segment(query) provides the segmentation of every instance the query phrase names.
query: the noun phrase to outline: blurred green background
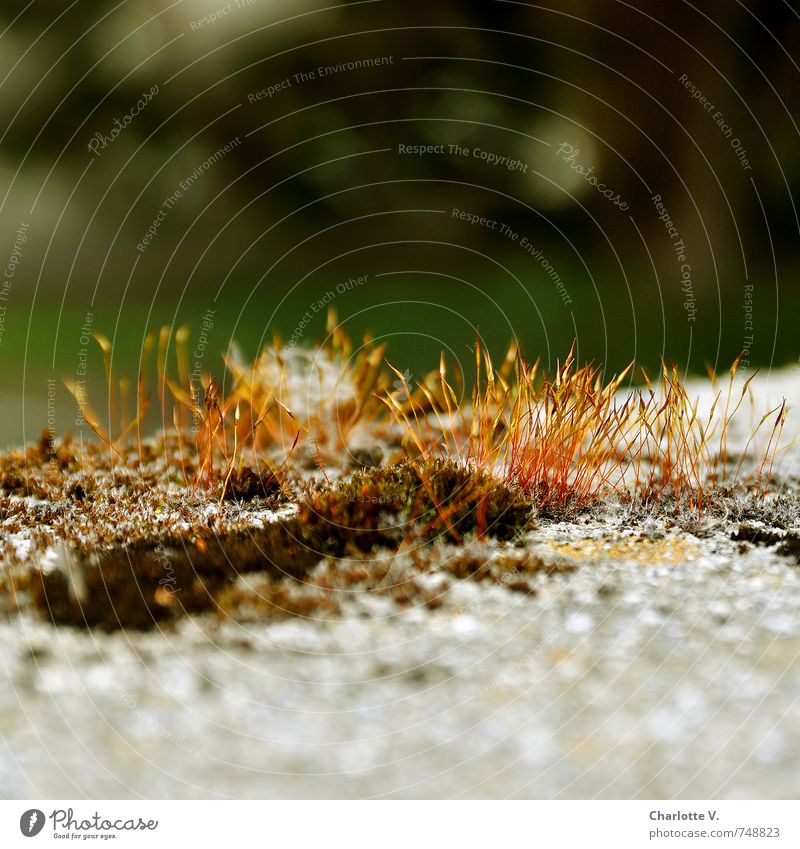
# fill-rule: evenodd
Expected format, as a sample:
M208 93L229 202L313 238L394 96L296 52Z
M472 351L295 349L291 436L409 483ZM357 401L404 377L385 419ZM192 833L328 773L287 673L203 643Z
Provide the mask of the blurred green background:
M580 356L618 369L633 358L651 367L664 355L689 370L726 366L744 349L749 369L796 360L798 217L795 200L800 179L798 13L790 2L627 3L591 0L531 4L512 2L307 2L303 0L186 0L174 3L98 0L5 0L0 11L0 172L3 276L0 280L1 444L32 438L48 423L60 432L75 427L71 399L61 383L85 367L91 387L102 384L102 357L82 341L88 326L113 338L115 365L133 376L147 328L189 323L193 348L204 337L203 367L221 373L220 356L234 338L249 356L275 334L304 345L323 334L329 302L356 338L367 328L389 341L391 362L417 376L436 364L441 348L466 365L477 334L500 356L511 338L552 365L577 338ZM200 331L211 309L213 327Z

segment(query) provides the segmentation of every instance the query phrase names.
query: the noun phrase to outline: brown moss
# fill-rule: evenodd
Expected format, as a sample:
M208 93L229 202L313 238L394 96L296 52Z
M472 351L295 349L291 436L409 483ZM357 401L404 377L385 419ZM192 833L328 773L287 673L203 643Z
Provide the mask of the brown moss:
M324 618L339 615L340 606L335 594L328 589L294 581L279 581L269 576L261 576L256 580L237 583L227 588L221 593L217 603L217 610L220 616L239 622L272 621L297 616L303 618Z
M530 583L530 576L538 573L549 574L573 571L577 566L575 562L559 557L544 558L532 554L524 549L515 548L497 551L483 546L469 546L462 548L448 549L446 553L437 563L437 567L461 580L472 580L480 582L491 582L505 587L510 590L527 594L535 594L535 590Z
M505 540L511 540L526 527L530 516L530 503L485 474L437 460L421 464L403 463L388 467L358 471L339 485L311 490L300 505L301 523L306 539L328 554L344 554L350 547L365 553L376 545L393 545L410 536L417 536L428 541L437 538L460 542L469 532Z
M232 472L225 491L224 496L226 500L245 502L249 502L256 498L266 499L273 501L280 499L282 493L281 486L275 474L270 470L256 472L247 465Z
M756 526L746 523L742 523L731 535L731 540L739 542L748 542L754 545L763 545L770 546L782 541L785 535L782 532L772 529Z
M33 603L37 609L57 624L79 625L112 630L117 628L146 629L173 618L180 613L195 612L207 609L213 602L214 595L230 579L226 570L208 568L213 565L201 558L197 563L173 551L165 550L163 554L152 549L134 548L103 552L90 558L68 555L67 562L52 571L35 573L32 588Z
M318 559L295 545L289 527L275 523L263 529L215 535L207 528L201 529L201 535L193 542L172 538L158 543L142 541L89 554L74 549L65 554L56 568L35 571L32 598L35 608L55 623L107 628L148 628L184 613L200 612L213 608L216 596L242 572L270 570L280 577L301 575Z
M800 559L800 534L793 531L784 531L752 525L747 523L742 523L736 531L731 535L731 539L742 543L746 542L753 545L776 546L776 552L781 555L793 558L796 560Z
M200 521L203 494L159 489L144 469L137 475L119 469L105 486L89 474L72 475L51 486L50 495L62 498L47 507L50 531L66 534L70 544L57 567L33 571L32 597L35 608L55 623L107 628L148 628L186 613L213 609L240 573L264 572L277 587L291 578L304 578L323 558L332 558L326 577L328 589L358 586L393 593L399 603L437 603L416 584L383 588L392 564L391 555L379 556L379 551L392 551L409 538L425 544L437 539L461 541L466 533L512 538L528 523L529 505L508 489L477 473L437 461L424 465L403 464L382 469L361 470L342 482L309 487L298 503L296 513L256 526L232 507L221 507ZM258 474L246 466L229 479L231 496L239 504L255 500L263 510L265 494L274 502L283 495L274 474ZM131 525L131 514L145 505L143 526ZM337 570L337 562L350 557L351 566ZM159 516L177 516L166 524ZM184 531L166 530L183 525ZM76 526L86 531L75 535Z
M449 573L455 577L461 579L474 579L481 580L489 578L489 561L488 557L476 555L470 552L465 552L450 558L443 564L443 568Z

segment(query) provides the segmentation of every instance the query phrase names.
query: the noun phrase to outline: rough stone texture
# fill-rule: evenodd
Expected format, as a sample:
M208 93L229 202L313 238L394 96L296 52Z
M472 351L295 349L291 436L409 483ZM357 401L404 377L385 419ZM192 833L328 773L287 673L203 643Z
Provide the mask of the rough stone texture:
M184 621L175 634L98 634L53 628L27 619L1 625L4 664L0 689L0 794L7 797L222 796L226 797L359 796L686 797L793 796L800 795L798 682L800 678L800 574L792 562L755 548L746 554L696 552L679 565L601 560L568 575L541 576L531 597L496 586L456 581L442 610L399 610L383 599L357 601L344 621L310 622L295 619L265 626L218 625L211 617Z
M744 545L730 539L737 523L718 520L702 538L662 521L628 528L614 516L578 525L554 525L531 532L530 547L563 550L579 564L577 571L530 577L531 593L449 577L441 608L399 607L387 597L363 593L343 601L343 615L324 622L297 619L239 625L208 615L183 620L170 632L108 634L52 627L25 614L0 621L0 796L7 797L655 797L797 797L800 793L800 571L794 560L767 546ZM767 392L797 398L797 377L789 373L766 382ZM796 477L796 448L781 454L780 477L790 488ZM798 427L795 413L786 428L790 441ZM433 589L443 578L434 572L425 578Z

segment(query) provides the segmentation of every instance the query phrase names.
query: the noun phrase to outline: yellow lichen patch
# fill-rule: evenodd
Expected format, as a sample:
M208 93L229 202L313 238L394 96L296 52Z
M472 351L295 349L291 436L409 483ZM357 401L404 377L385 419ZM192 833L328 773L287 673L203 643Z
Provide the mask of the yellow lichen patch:
M600 539L582 539L564 543L554 541L547 543L548 547L564 557L590 561L603 558L651 565L655 563L676 565L694 560L700 556L701 551L697 540L669 537L658 539L651 539L634 536L627 537L608 537Z

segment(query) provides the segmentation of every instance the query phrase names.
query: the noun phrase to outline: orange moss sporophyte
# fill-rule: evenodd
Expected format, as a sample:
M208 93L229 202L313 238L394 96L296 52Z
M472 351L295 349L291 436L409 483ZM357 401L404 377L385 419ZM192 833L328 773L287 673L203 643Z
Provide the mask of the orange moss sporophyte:
M738 396L733 385L740 358L731 367L727 392L717 392L709 411L702 414L699 400L692 401L675 367L663 363L659 381L655 385L642 369L645 389L621 389L635 366L629 365L622 373L604 381L600 366L576 366L573 349L551 377L543 373L538 360L529 366L513 345L498 372L478 341L475 348L476 374L468 402L460 403L457 398L466 394L449 381L443 356L437 373L412 388L399 370L393 368L400 388L384 396L386 405L405 432L408 448L423 458L442 457L492 475L528 497L541 508L583 507L611 494L639 495L646 502L668 494L679 503L686 499L692 507L702 508L706 496L728 476L728 430L747 395L753 376L746 380ZM737 461L734 477L740 474L744 457L763 425L773 422L753 483L763 496L773 469L786 414L785 401L762 416Z
M327 341L313 350L287 349L277 338L250 363L232 346L225 357L226 375L189 374L186 327L174 333L174 364L170 364L171 332L149 333L143 341L136 387L116 374L109 340L97 333L107 398L104 416L90 406L85 385L67 384L98 441L44 438L37 444L0 457L0 501L5 531L30 533L28 566L11 550L10 602L27 597L51 621L105 627L153 627L187 612L212 611L233 617L241 604L257 615L336 613L341 606L333 590L355 583L368 592L387 585L398 604L438 605L437 594L417 578L431 566L458 578L505 580L507 586L530 593L529 575L574 568L558 553L532 552L538 522L596 516L617 508L628 516L664 515L674 507L674 523L698 522L705 511L738 511L744 521L768 515L786 522L780 498L766 499L787 417L784 402L742 428L737 420L754 407L751 376L742 381L736 360L724 385L713 371L695 399L675 367L664 363L656 380L642 371L642 386L633 387L634 365L609 378L594 364L578 366L573 348L551 374L511 346L498 369L480 342L476 343L474 378L450 377L446 360L414 387L403 373L384 362L384 348L367 336L356 349L331 314ZM256 571L269 603L254 606L254 593L241 585L241 576ZM153 437L144 435L156 407L164 425ZM797 544L781 535L780 551L792 555ZM402 587L386 577L401 562ZM155 350L154 384L149 370Z
M577 365L574 346L549 376L537 360L529 364L513 344L498 370L478 340L475 346L475 377L470 387L450 378L443 354L437 370L412 387L403 372L384 362L385 347L366 336L357 352L331 310L326 341L314 350L284 347L277 338L249 364L233 345L223 360L229 374L223 382L210 375L189 376L186 327L175 333L176 379L170 376L168 364L170 333L166 327L158 334L157 389L166 433L172 430L178 442L183 483L225 497L246 468L257 467L268 488L277 483L288 494L286 479L299 443L304 443L322 477L357 445L368 444L393 421L403 435L403 451L408 459L428 464L434 459L465 468L514 490L541 510L581 509L611 494L652 502L666 496L700 510L716 487L741 478L744 460L762 429L772 427L754 472L748 478L759 493L766 494L785 422L785 402L764 414L736 458L729 457L729 429L748 395L754 374L736 388L739 357L731 367L726 389L717 389L717 374L709 373L714 395L706 409L691 397L675 366L663 362L657 381L641 370L643 386L633 389L634 364L608 379L597 364ZM108 395L105 421L90 406L84 389L68 383L89 426L119 459L119 449L135 429L141 457L141 427L150 406L146 365L156 340L151 332L143 344L134 410L130 411L129 382L113 374L110 341L94 334L102 351Z

